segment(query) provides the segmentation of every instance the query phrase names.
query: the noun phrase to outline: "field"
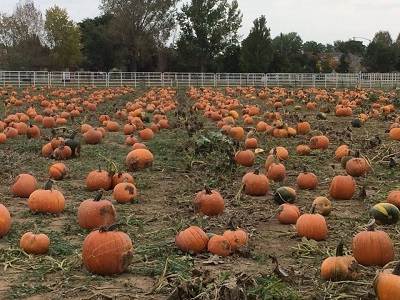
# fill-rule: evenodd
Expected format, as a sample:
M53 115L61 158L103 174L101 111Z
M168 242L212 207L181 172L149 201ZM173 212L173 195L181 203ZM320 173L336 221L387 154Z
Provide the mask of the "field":
M0 201L11 213L11 227L7 235L0 239L0 299L222 299L376 299L372 283L381 266L359 266L360 275L356 280L325 281L321 278L320 267L323 260L333 255L339 242L343 241L347 255L351 253L352 238L359 232L366 230L372 205L385 201L389 193L400 188L397 178L400 164L399 141L389 139L389 128L396 120L400 95L398 91L370 90L336 90L277 88L264 90L252 87L230 89L202 88L180 89L166 88L152 89L112 88L105 90L89 87L58 89L54 87L15 89L2 89L0 116L3 124L17 124L14 116L34 108L37 114L58 117L64 110L70 114L66 123L47 129L31 115L24 123L38 125L41 137L28 139L26 134L20 134L0 145ZM82 263L82 244L89 231L80 228L77 215L78 208L85 199L93 198L97 193L88 191L86 184L87 175L99 166L110 171L128 172L133 175L138 194L130 203L116 203L112 190L105 190L102 197L112 202L117 212L120 231L127 233L132 240L134 251L133 259L128 269L121 274L105 276L89 273ZM320 241L298 237L295 225L282 225L276 218L279 205L273 200L275 189L284 186L293 187L298 194L294 202L302 213L308 213L316 196L326 196L332 201L332 213L325 217L328 228L328 236ZM65 209L57 215L30 212L26 199L13 196L10 189L18 174L29 173L36 178L39 188L43 188L49 176L49 167L56 162L64 162L69 172L60 180L53 180L53 189L59 190L66 199ZM221 234L227 229L240 227L248 233L248 243L226 257L211 254L206 251L199 254L186 253L177 249L175 239L176 234L191 225L198 225L208 234ZM361 153L371 167L368 173L356 178L356 192L350 200L336 200L329 196L329 187L334 175L347 175L340 162L335 159L335 149L344 144ZM260 173L267 174L264 165L270 151L278 146L286 147L290 157L281 161L287 170L283 182L269 181L269 190L265 196L247 196L240 180L245 174L259 168ZM139 137L140 125L133 136L145 144L154 156L152 167L133 171L128 170L125 159L132 147L125 144L127 135L122 131L129 115L139 116L145 128L154 127L154 139L144 141ZM57 136L67 139L75 132L82 146L79 157L59 161L42 155L42 147ZM194 210L193 199L205 184L219 191L225 202L224 212L216 216L206 216ZM26 254L19 246L20 238L28 230L47 234L51 241L49 252L43 255ZM254 165L247 167L235 163L235 153L244 148L245 137L251 130L258 139ZM308 121L312 129L307 133L280 137L274 136L272 130L258 133L257 124L263 120L271 127L295 128L301 120ZM231 125L244 127L244 137L236 138L222 130L218 118L205 110L214 110L225 116L235 116ZM330 139L327 149L312 149L310 155L297 155L296 149L299 144L309 145L312 135L325 135ZM297 189L296 178L305 168L318 177L318 187L313 190ZM106 128L100 144L86 144L81 131L87 125ZM400 258L398 225L377 225L389 234L396 250L395 259ZM111 131L98 118L105 114L120 125L118 131ZM339 117L335 115L335 105L352 106L352 115ZM158 118L166 118L170 127L158 130L154 124ZM367 116L361 123L354 122L361 114ZM252 107L258 107L259 113L250 113ZM76 109L81 112L75 116L70 115Z

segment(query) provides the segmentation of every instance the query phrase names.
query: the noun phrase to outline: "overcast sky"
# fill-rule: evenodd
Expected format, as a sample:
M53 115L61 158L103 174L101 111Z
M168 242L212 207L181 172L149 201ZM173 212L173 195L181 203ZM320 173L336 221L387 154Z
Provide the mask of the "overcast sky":
M378 31L389 31L394 41L400 32L400 0L394 0L238 0L239 8L243 14L242 28L238 31L244 38L248 35L254 20L262 15L266 15L267 25L273 38L282 33L297 32L304 42L310 40L325 44L340 40L346 41L355 38L367 45L367 39L371 40ZM100 14L99 8L100 0L69 0L65 1L47 0L34 0L35 6L41 10L44 14L46 9L56 5L67 10L69 17L76 22L86 18L94 18ZM19 0L1 0L0 12L11 14Z

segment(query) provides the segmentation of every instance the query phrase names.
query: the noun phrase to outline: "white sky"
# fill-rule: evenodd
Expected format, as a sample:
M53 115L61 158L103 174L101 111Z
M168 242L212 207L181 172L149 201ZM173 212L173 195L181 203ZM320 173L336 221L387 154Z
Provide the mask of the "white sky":
M266 15L267 25L273 38L282 33L297 32L304 42L311 40L325 44L340 40L346 41L355 37L361 37L371 40L378 31L389 31L394 41L400 32L400 0L394 0L238 0L239 8L243 14L242 27L239 31L243 38L247 36L252 26L254 20L262 15ZM55 5L66 9L71 19L78 22L85 18L93 18L100 15L99 6L101 0L69 0L65 1L45 0L34 0L35 6L45 14L45 10ZM0 12L11 14L19 0L1 0ZM367 39L356 39L367 45Z

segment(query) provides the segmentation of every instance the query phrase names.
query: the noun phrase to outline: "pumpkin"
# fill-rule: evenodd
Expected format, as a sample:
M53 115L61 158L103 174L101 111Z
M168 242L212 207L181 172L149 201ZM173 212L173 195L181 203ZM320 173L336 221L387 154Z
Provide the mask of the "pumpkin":
M269 189L269 181L267 177L263 174L259 173L258 169L257 168L254 172L246 173L242 178L243 189L245 193L246 194L252 196L265 196Z
M137 190L134 184L129 182L121 182L116 185L113 189L113 195L115 200L119 203L125 203L132 202L135 197L137 197Z
M386 225L395 224L399 221L400 215L400 211L395 205L388 203L378 203L373 206L370 210L370 216L375 219L377 225L378 224L384 224Z
M48 143L47 143L43 146L41 150L41 155L42 153L43 157L51 157L53 154L54 149L53 148L50 142Z
M37 125L33 125L31 123L27 129L27 133L26 131L27 137L28 139L33 138L39 138L40 136L40 130L38 126Z
M322 215L314 213L315 208L313 206L310 213L303 214L297 219L296 224L296 231L299 237L305 237L308 239L312 239L318 241L325 239L327 235L328 230L325 218Z
M71 150L71 158L75 158L80 156L81 145L79 141L75 140L74 137L76 133L77 132L74 132L71 138L67 139L64 141L64 145L69 147Z
M38 189L38 185L36 180L34 176L27 174L23 173L25 174L19 174L12 185L10 190L12 195L16 197L27 198L36 190Z
M311 154L311 150L309 146L307 145L306 145L301 144L296 147L296 154L300 156L309 156Z
M209 239L207 235L200 227L193 225L181 231L176 235L175 240L175 244L177 248L182 251L187 252L200 253L206 250Z
M376 295L379 300L393 300L400 299L400 262L397 262L394 269L385 269L379 272L374 279L373 284L374 291Z
M267 174L268 179L272 180L275 182L280 182L284 180L286 176L286 169L284 165L280 163L278 159L276 159L276 161L272 163L271 164L268 169Z
M43 254L47 253L50 247L50 241L49 237L45 234L44 233L40 233L36 234L32 232L25 232L20 239L20 248L22 248L26 253L31 254Z
M52 182L50 178L45 185L44 189L37 189L29 196L28 201L28 207L30 211L37 212L55 214L61 213L65 207L65 199L63 195L60 191L52 189Z
M78 222L79 226L83 229L90 230L99 228L103 226L110 226L116 222L117 214L113 204L109 200L101 199L103 195L103 192L99 192L94 198L90 198L85 200L79 205L78 210Z
M332 205L330 201L327 197L321 196L319 196L315 198L312 203L313 207L315 207L315 211L320 214L324 216L328 216L331 213L332 209Z
M85 267L89 272L101 275L106 275L119 274L127 270L133 258L133 247L131 239L126 233L119 231L112 231L116 227L112 225L108 227L102 227L99 229L91 232L84 240L82 248L82 259Z
M299 173L296 180L296 184L299 189L303 189L312 190L316 189L316 188L318 184L318 179L316 175L314 173L305 171L307 170L304 167L303 172Z
M247 137L245 140L245 148L248 149L256 149L258 145L258 139L255 137Z
M97 144L101 142L103 137L102 133L96 128L89 128L82 136L86 144L90 144L93 145Z
M344 243L340 242L337 247L335 256L329 257L324 260L321 265L321 275L324 280L338 281L351 280L355 280L359 275L359 271L358 273L359 266L357 262L353 256L348 255L344 256L343 253L343 249Z
M327 149L329 146L329 138L324 135L318 135L310 138L309 145L310 149Z
M353 158L350 158L345 164L345 169L347 174L354 177L359 177L363 175L369 171L369 165L365 159L358 156L360 155L358 151L356 151Z
M240 150L235 153L235 159L236 163L242 166L249 167L253 166L254 164L255 159L255 155L253 151L248 149L246 150Z
M357 233L353 238L352 245L352 249L353 255L357 262L362 265L367 266L371 266L375 265L379 266L383 266L390 262L394 260L395 253L395 249L391 240L389 236L385 231L379 230L374 229L375 220L371 219L367 226L367 230Z
M295 224L297 220L300 216L300 212L299 208L296 205L284 203L279 206L278 211L276 215L277 220L282 224Z
M270 150L269 155L276 155L276 157L280 160L287 160L289 156L289 152L288 151L285 147L279 146L276 147Z
M65 164L61 163L56 163L52 165L51 165L49 169L49 177L54 179L59 180L61 179L67 174L68 170Z
M2 204L0 204L0 238L4 237L8 232L11 226L11 217L9 212L7 208Z
M387 197L387 202L392 204L396 206L396 207L400 209L400 191L398 190L394 190L390 192Z
M102 189L106 190L110 190L112 185L112 179L109 172L105 170L102 170L100 164L99 165L97 170L95 170L91 171L87 176L86 181L86 186L89 191L96 191Z
M296 196L296 192L293 188L286 186L281 187L277 188L274 194L273 199L277 204L292 203L295 201L297 194Z
M126 164L129 169L134 171L150 167L152 166L154 159L154 157L152 153L147 149L136 149L129 152L126 157Z
M350 176L342 175L338 175L334 177L333 176L329 189L329 194L333 199L348 200L352 198L354 196L356 188L356 184L354 179Z
M210 216L217 215L221 214L224 210L224 205L225 205L223 197L221 196L219 192L215 190L211 190L206 184L204 189L197 193L194 199L194 211L199 212L205 215Z
M297 130L298 134L304 135L308 133L311 129L310 123L306 121L302 120L301 121L297 123Z
M54 149L53 153L53 157L57 160L62 160L69 159L72 155L72 149L63 142L60 145L58 148Z
M340 145L335 151L334 155L336 160L340 161L342 158L343 157L348 155L351 154L352 151L350 149L348 145L344 144L342 145Z
M113 188L119 183L124 182L128 182L133 184L134 183L134 179L132 175L126 172L120 172L122 171L118 172L117 172L112 175L112 188Z
M146 128L142 130L139 133L140 138L144 141L152 140L154 137L154 133L150 128Z
M210 253L221 256L227 256L232 252L231 245L228 239L222 235L213 235L209 240L207 245L207 249Z
M225 230L223 234L223 235L229 242L231 246L231 252L236 251L238 246L246 246L248 242L248 236L246 232L242 229L238 228L234 230Z

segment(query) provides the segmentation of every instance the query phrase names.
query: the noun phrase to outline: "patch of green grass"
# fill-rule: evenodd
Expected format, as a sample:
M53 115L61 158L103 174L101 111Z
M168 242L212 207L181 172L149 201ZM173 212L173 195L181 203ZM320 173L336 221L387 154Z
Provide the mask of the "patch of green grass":
M272 300L285 299L290 300L301 299L299 295L290 287L290 285L284 283L279 279L273 275L262 275L254 278L253 282L253 286L248 289L247 295L249 299L260 300Z

